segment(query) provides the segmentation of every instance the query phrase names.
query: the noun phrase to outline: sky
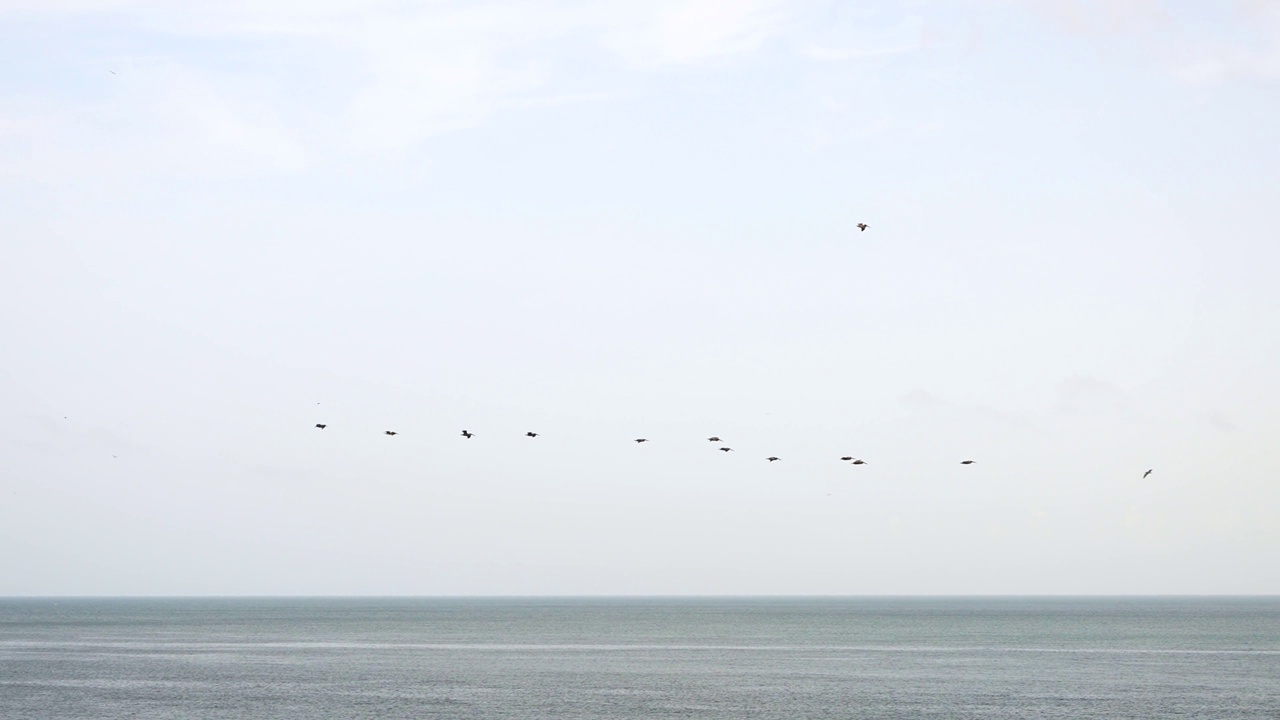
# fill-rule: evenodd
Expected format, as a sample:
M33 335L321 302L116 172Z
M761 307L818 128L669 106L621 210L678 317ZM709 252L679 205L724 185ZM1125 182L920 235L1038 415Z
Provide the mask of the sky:
M1280 173L1280 6L1274 2L1170 0L527 0L0 0L0 590L0 595L617 595L1280 594L1280 289Z

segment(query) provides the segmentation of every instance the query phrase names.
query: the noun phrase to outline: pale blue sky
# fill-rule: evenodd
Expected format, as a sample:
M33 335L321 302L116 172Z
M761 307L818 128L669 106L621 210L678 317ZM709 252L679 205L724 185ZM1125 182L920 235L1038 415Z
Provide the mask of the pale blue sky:
M0 594L1280 593L1279 314L1280 11L1274 3L1074 0L515 2L12 0L0 3L0 250ZM706 436L721 435L737 452L717 453Z

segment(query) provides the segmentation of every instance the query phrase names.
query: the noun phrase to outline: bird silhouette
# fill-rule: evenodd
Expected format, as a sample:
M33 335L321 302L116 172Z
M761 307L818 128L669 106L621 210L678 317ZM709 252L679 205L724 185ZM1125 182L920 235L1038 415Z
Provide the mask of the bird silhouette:
M461 436L462 436L469 439L473 437L473 433L470 432L464 429L463 431L462 429Z
M318 423L314 426L319 429L324 429L328 426L327 425L322 423Z
M721 442L721 438L717 436L713 436L706 439L709 441L712 442Z
M732 451L732 448L726 447L722 447L718 449L723 452L728 452Z
M842 456L840 459L843 461L850 461L854 459L852 456Z
M1152 469L1148 469L1143 475L1143 479L1150 475L1153 471Z
M852 461L851 465L862 465L866 464L864 460L858 459L857 459Z
M771 456L765 459L770 462L778 461L780 458L775 456Z
M860 231L864 231L867 229L868 225L864 223L859 223L855 226L858 227Z
M535 432L526 432L525 434L527 437L536 438L539 434Z
M971 460L966 460L961 462L962 465L970 465L975 463L975 461Z
M385 434L389 436L394 436L398 434L396 431L388 430L384 432L386 433Z
M642 443L647 442L647 438L638 438L633 441L637 443Z

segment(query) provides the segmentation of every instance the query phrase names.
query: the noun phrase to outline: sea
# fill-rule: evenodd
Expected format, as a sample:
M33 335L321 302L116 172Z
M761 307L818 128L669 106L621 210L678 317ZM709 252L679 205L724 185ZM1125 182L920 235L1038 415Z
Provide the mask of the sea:
M368 598L0 599L0 720L303 720L470 718L551 719L678 718L799 720L804 718L937 719L1280 719L1280 597L979 598L876 598Z

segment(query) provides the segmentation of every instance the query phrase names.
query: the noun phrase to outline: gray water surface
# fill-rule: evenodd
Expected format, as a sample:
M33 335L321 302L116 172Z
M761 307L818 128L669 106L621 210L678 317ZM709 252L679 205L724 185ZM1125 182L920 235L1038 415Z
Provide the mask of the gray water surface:
M1156 598L537 599L0 599L0 719L49 719L460 718L1253 718L1280 719L1280 598Z

